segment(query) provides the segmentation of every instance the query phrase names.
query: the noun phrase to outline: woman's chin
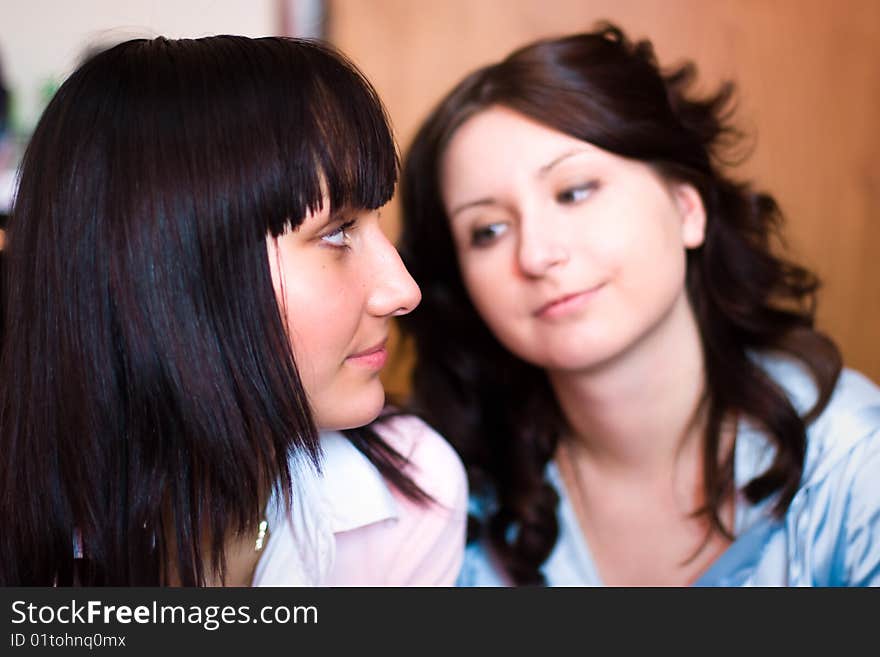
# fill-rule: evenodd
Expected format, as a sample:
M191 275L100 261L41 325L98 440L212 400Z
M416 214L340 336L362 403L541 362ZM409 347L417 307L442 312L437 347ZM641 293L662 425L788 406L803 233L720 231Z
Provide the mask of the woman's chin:
M367 425L376 419L383 409L385 400L384 389L379 381L375 381L371 390L365 391L356 398L342 398L330 408L325 410L316 410L315 414L316 424L321 431L341 430L355 428Z

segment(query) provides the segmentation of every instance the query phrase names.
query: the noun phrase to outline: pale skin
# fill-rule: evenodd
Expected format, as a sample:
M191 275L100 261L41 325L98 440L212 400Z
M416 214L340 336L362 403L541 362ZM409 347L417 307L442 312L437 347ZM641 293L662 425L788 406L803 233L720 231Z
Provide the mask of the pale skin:
M704 364L696 320L684 290L685 252L702 244L707 216L699 195L692 186L664 179L644 163L624 159L537 123L506 108L492 107L468 119L453 135L442 160L442 191L465 284L478 312L500 341L515 355L546 370L569 428L555 458L602 582L611 585L685 585L695 581L729 544L726 538L715 531L704 546L709 524L691 514L705 502L702 489L702 419L697 412L704 392ZM733 503L723 508L723 520L732 526Z
M378 211L348 210L331 214L326 200L321 210L307 216L297 230L289 230L276 239L267 238L267 255L277 300L287 327L295 360L317 427L321 430L336 430L365 425L377 417L384 405L384 390L378 375L385 361L385 346L392 318L408 313L417 306L421 298L419 288L406 270L396 250L383 232ZM246 586L250 584L261 553L255 550L256 525L251 534L231 539L227 544L227 586Z

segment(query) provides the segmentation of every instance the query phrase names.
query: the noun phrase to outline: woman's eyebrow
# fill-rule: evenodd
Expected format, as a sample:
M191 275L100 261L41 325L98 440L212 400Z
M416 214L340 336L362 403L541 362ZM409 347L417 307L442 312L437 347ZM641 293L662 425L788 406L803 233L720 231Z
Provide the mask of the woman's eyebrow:
M579 147L567 151L561 154L548 163L540 167L537 172L537 177L543 177L559 164L568 159L581 154L589 153L588 149Z
M455 215L469 208L496 204L496 199L488 197L467 202L458 206L449 213L450 220L456 216Z
M577 155L588 154L589 150L585 148L578 147L564 152L556 157L552 160L539 168L536 175L540 178L546 175L555 167L562 162ZM467 202L455 207L449 214L450 219L454 218L457 214L469 208L483 206L494 205L498 202L493 198L487 197Z

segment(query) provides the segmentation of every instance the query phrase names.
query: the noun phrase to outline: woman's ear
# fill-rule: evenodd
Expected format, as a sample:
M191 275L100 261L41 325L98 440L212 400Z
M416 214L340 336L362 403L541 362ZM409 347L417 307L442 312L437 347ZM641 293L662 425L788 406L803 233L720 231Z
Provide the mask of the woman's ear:
M685 183L673 183L672 188L673 197L681 218L681 235L683 245L689 249L696 248L702 245L705 239L706 217L706 211L700 194L693 185Z

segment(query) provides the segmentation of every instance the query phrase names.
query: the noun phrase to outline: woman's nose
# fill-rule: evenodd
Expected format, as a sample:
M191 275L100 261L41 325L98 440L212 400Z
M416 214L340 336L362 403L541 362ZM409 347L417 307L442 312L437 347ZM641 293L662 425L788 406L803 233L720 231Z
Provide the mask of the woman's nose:
M371 293L368 302L368 311L372 314L379 317L405 315L413 310L421 300L421 292L415 281L406 269L395 247L380 231L376 252L376 264Z
M530 277L540 277L546 274L553 267L567 262L569 258L569 248L558 236L556 232L546 225L541 226L541 222L525 219L521 221L518 238L517 257L519 268L524 275Z

